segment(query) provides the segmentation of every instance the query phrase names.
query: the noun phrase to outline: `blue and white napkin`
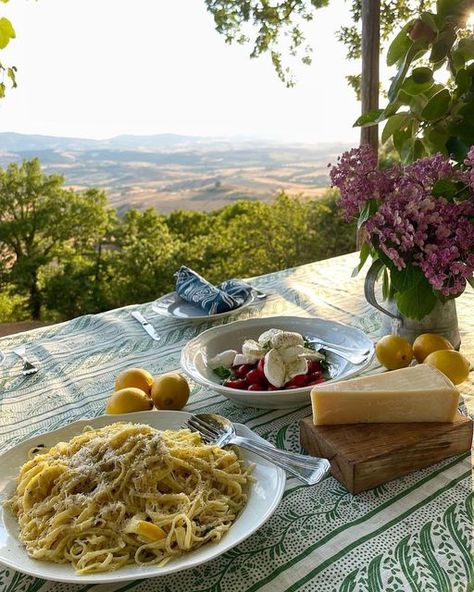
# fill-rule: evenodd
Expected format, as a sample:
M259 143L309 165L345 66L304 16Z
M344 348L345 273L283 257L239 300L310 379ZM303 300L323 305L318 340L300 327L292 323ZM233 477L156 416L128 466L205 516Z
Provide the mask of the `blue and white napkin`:
M225 281L218 286L214 286L197 273L185 266L181 266L181 268L175 273L177 294L183 299L202 308L206 313L210 315L229 311L239 307L247 300L253 288L248 284L240 280L233 279Z

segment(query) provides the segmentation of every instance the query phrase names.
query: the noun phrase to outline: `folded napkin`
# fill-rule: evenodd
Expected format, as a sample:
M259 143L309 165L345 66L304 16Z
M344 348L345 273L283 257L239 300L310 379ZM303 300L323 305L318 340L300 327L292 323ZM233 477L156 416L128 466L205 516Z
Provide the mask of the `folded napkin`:
M239 307L247 300L252 290L250 285L240 280L233 279L225 281L218 286L214 286L197 273L185 266L183 266L175 273L176 283L176 292L181 298L192 304L199 306L209 315L229 311Z

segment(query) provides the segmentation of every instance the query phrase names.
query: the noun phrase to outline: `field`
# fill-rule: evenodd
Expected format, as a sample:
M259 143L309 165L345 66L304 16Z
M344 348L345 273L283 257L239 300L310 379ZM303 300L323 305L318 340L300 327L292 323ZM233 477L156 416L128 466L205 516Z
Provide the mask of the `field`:
M284 144L275 142L179 136L168 134L153 136L120 136L107 140L90 140L4 133L0 135L0 166L5 167L10 163L38 157L46 173L61 173L65 178L66 185L78 189L97 187L105 189L110 202L120 213L131 207L143 208L154 207L163 214L178 209L207 211L227 205L238 199L271 200L274 195L283 190L293 195L301 195L309 198L320 196L329 185L327 163L336 161L337 155L348 146L340 144Z

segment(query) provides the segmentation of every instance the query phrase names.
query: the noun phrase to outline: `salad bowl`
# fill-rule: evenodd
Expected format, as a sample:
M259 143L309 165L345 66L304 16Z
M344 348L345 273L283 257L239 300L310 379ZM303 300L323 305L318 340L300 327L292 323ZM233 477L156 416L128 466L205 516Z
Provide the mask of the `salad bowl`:
M310 393L312 385L288 389L250 391L226 386L223 378L210 367L209 360L228 350L241 351L243 343L248 339L257 340L264 332L274 329L300 334L309 343L327 342L340 347L344 350L361 354L361 363L355 364L333 352L325 351L325 366L324 377L326 381L343 380L355 376L364 370L371 364L374 354L374 344L366 334L357 328L326 319L285 316L276 316L238 321L215 327L205 331L187 343L181 354L181 367L190 378L199 384L215 391L239 405L252 407L281 409L298 407L310 403Z

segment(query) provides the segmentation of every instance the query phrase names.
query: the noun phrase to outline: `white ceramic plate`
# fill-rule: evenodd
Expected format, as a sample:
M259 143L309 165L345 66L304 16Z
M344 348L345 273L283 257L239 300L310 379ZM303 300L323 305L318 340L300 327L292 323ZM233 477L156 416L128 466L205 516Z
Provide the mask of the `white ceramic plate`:
M190 414L185 412L173 411L148 411L123 415L105 416L72 423L64 427L21 443L0 456L0 562L18 571L48 580L82 584L119 582L165 575L194 567L219 556L244 540L265 523L275 510L280 501L284 490L286 478L284 471L252 453L242 450L242 457L246 462L255 464L253 475L257 481L251 485L248 502L230 529L217 544L210 543L171 561L163 567L152 566L148 567L126 566L116 571L87 575L77 575L71 566L39 561L29 558L24 548L18 539L18 529L16 519L3 508L3 501L14 492L14 480L22 464L26 461L28 450L35 445L42 444L50 446L60 441L68 440L80 432L88 425L98 428L119 421L129 421L146 424L158 429L179 429ZM257 435L244 425L236 424L237 434L260 439Z
M245 302L237 308L225 312L208 315L198 306L191 304L180 298L176 292L172 292L163 296L155 301L152 305L152 309L157 313L161 315L178 319L194 320L215 319L225 317L237 313L258 301L255 292L252 291Z
M271 328L297 332L310 339L321 340L353 349L357 352L369 351L366 360L361 364L355 365L334 354L328 353L327 358L330 365L331 380L342 380L357 375L370 365L374 354L374 344L361 330L334 321L318 318L289 317L279 316L237 321L205 331L192 340L183 348L181 356L181 367L196 382L214 390L238 404L251 407L280 409L301 406L310 402L309 394L312 387L304 387L296 389L271 391L257 391L251 392L226 387L222 385L218 376L206 366L205 360L210 358L223 351L230 349L241 351L241 346L246 339L257 339L260 334Z

